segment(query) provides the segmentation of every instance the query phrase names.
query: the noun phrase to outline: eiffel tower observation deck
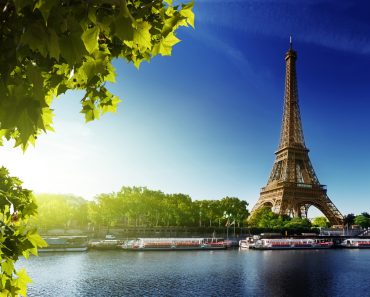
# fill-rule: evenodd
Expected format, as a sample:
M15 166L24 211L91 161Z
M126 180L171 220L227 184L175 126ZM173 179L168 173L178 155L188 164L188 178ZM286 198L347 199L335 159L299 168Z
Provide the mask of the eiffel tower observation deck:
M327 194L326 186L320 184L309 158L308 153L309 151L305 145L299 108L298 91L296 73L296 67L297 53L293 50L291 38L290 40L290 47L285 56L286 66L285 88L284 101L284 108L280 138L278 149L275 153L276 157L271 173L266 186L261 189L259 200L253 208L251 215L257 210L266 206L271 208L273 212L283 215L289 215L295 217L307 217L308 208L313 206L319 209L327 218L332 225L339 225L343 223L343 216L329 198Z

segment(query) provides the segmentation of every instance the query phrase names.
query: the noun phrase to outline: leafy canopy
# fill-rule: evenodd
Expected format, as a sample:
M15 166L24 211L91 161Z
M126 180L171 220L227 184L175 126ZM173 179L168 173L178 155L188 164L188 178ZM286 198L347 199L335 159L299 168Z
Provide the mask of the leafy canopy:
M292 218L286 215L280 215L273 212L270 207L263 207L254 212L254 214L248 220L249 225L253 227L261 228L276 229L307 229L311 227L311 222L306 218L300 218L298 217Z
M106 82L115 82L115 70L111 63L114 58L122 58L139 68L141 61L148 61L156 55L166 56L171 54L172 47L180 41L174 33L179 26L194 26L193 2L174 7L171 0L18 0L0 1L0 132L0 145L5 140L15 139L15 145L26 149L29 143L33 144L40 133L52 129L53 112L50 106L54 98L68 90L85 90L85 94L81 100L82 112L87 122L99 118L104 112L114 112L120 99L106 89Z
M44 241L36 231L36 230L28 228L28 222L30 218L36 214L37 207L33 197L31 191L27 190L22 187L22 182L17 178L9 176L8 170L1 166L0 171L0 296L26 296L27 289L27 285L31 280L24 269L16 270L15 263L21 255L28 259L30 254L37 255L37 247L42 247L46 245Z
M315 226L319 227L323 227L325 228L330 226L330 224L326 217L325 217L321 216L323 217L315 217L312 221L312 225Z

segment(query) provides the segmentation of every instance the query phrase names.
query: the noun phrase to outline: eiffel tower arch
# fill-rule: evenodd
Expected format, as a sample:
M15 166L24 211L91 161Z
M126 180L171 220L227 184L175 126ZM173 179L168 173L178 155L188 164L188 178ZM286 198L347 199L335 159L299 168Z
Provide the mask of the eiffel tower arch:
M319 209L327 218L332 225L339 225L343 223L343 216L330 199L327 194L326 185L321 185L316 175L308 155L309 151L305 145L299 108L298 92L295 63L296 65L297 53L292 49L292 44L290 41L290 47L285 56L286 67L284 103L284 108L280 138L278 150L275 153L276 156L271 173L266 186L261 189L260 196L251 213L252 217L254 212L262 207L267 206L271 207L273 212L283 215L289 215L295 217L307 217L308 208L313 206Z

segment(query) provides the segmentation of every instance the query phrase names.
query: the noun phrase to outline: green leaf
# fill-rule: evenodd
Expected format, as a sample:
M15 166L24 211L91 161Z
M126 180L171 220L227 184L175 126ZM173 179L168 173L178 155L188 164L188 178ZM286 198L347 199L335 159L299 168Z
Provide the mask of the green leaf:
M114 24L115 24L115 36L117 36L120 40L124 41L125 40L133 40L134 33L134 29L132 26L132 20L128 17L121 16L117 18Z
M78 74L82 74L82 73L86 76L87 82L88 84L94 76L100 73L101 73L105 72L106 66L103 60L95 60L89 59L89 60L83 63Z
M49 27L48 34L49 32L49 37L47 45L49 52L49 56L56 59L58 62L59 60L60 53L59 40L58 36L56 33L54 29L50 29Z
M64 58L67 62L71 68L82 61L84 56L88 53L83 42L81 37L84 32L83 31L80 24L76 18L74 18L70 15L66 20L66 26L68 29L65 34L61 35L59 39L59 44L61 53L60 56Z
M81 37L86 49L89 53L91 53L98 48L98 40L100 29L96 26L93 27L88 29L84 31Z
M104 77L105 80L111 82L115 82L116 80L115 81L116 76L115 69L111 63L108 63L107 68L107 73Z
M19 13L24 7L33 5L33 1L31 0L13 0L14 3L16 8L17 13Z
M152 45L151 40L151 34L149 30L151 29L151 25L147 22L144 21L136 24L136 27L133 33L133 41L138 45L146 49L150 49Z
M100 115L100 110L96 108L95 103L95 102L98 98L98 97L95 90L94 90L87 92L82 100L82 104L83 108L82 107L81 113L85 113L85 121L86 123L96 119L99 119Z
M53 127L52 126L52 120L54 115L53 110L49 109L51 108L47 108L43 110L42 116L43 128L42 128L46 133L46 130L50 131L54 131Z
M19 287L19 291L20 295L26 297L27 295L27 284L32 282L32 279L29 277L24 268L23 268L16 272L18 277L16 281L17 286Z
M47 245L47 243L45 241L36 231L32 232L27 235L27 239L32 243L34 247L46 247Z
M20 138L18 139L22 142L18 142L18 144L26 145L30 137L34 132L34 124L28 115L27 111L25 110L19 115L18 122L18 130L20 134Z
M1 263L1 268L2 272L9 276L12 276L14 268L14 262L12 260L8 259L2 262Z
M38 0L35 4L34 9L38 9L41 13L44 19L45 23L46 24L47 24L51 9L57 4L57 0Z
M100 118L100 111L98 109L94 108L95 109L88 110L85 114L85 121L86 123Z
M189 23L194 29L194 14L192 10L192 9L194 5L194 1L191 2L185 5L182 5L182 10L180 12L181 15L187 18L187 23Z
M26 30L23 35L22 35L20 40L21 44L28 45L32 50L40 52L43 57L47 57L47 48L44 40L48 40L48 36L45 30L45 26L44 26L39 22L35 22L37 23L33 23L30 27L26 28Z
M86 49L80 35L77 32L66 36L64 36L59 40L60 44L61 56L64 57L67 62L71 67L75 65L77 63L81 61L86 52Z
M97 8L91 5L89 5L88 8L88 18L92 23L96 24L97 22L96 11L97 13Z
M153 47L153 54L160 54L163 56L167 56L171 55L173 45L174 45L181 41L171 32L165 37L161 39L159 43L155 44Z
M44 81L40 68L37 66L31 64L26 67L26 71L28 80L32 83L34 92L34 95L38 98L40 102L43 107L47 106L47 105L44 99L45 95L44 88Z
M170 17L165 19L162 30L162 35L166 36L167 35L183 23L187 24L183 21L187 18L183 16L179 13L176 13Z
M118 104L122 101L116 96L113 96L109 102L109 104L104 104L102 107L102 109L103 113L108 112L116 112Z

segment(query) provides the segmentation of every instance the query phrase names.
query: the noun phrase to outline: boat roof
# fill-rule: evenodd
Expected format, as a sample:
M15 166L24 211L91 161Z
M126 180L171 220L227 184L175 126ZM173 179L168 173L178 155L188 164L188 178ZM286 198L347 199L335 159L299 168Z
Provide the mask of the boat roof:
M204 240L204 238L138 238L138 240L147 241L167 242L170 241L197 241Z
M88 238L88 236L82 235L84 236L80 235L62 235L58 236L43 236L44 239L53 238L61 238L68 239L83 238Z

